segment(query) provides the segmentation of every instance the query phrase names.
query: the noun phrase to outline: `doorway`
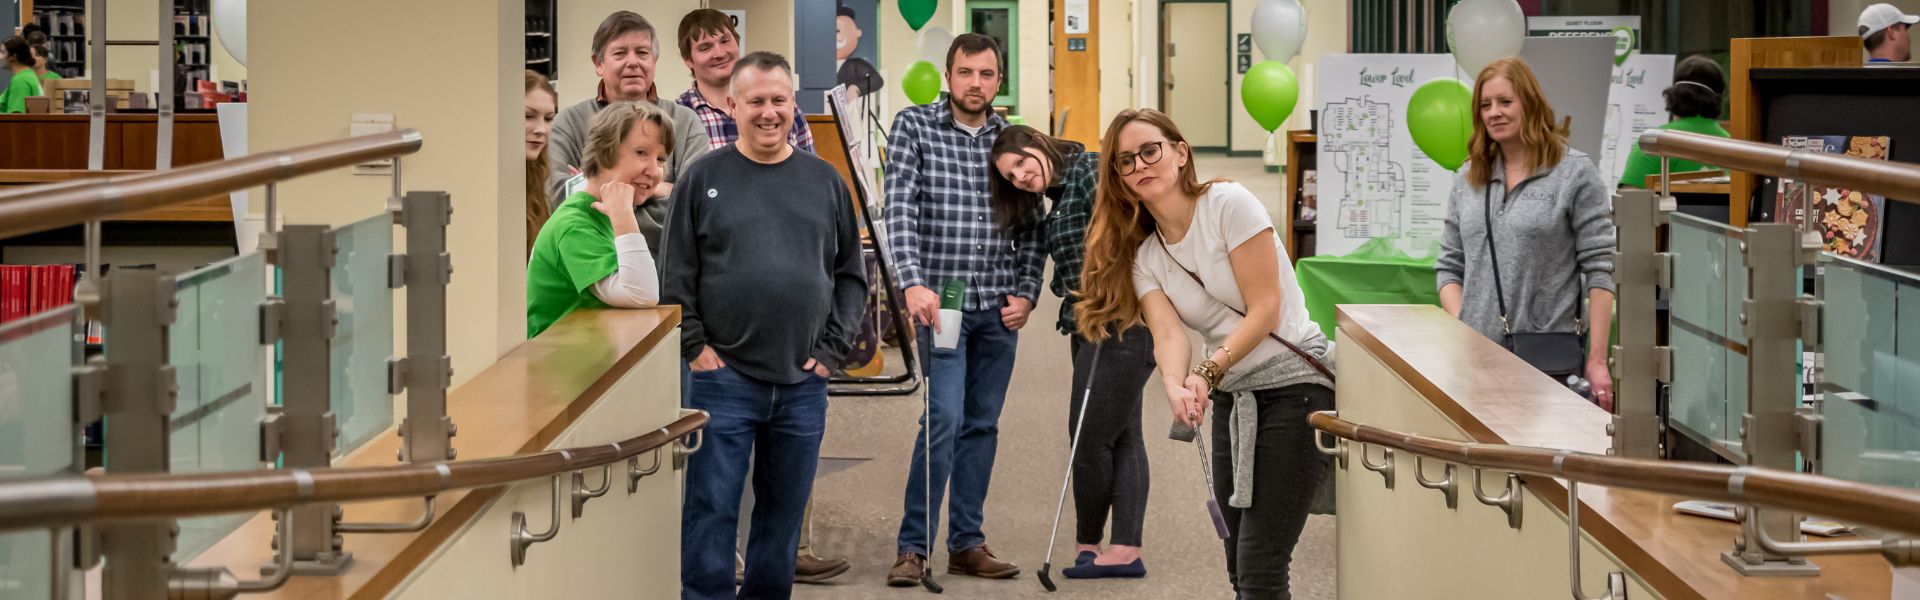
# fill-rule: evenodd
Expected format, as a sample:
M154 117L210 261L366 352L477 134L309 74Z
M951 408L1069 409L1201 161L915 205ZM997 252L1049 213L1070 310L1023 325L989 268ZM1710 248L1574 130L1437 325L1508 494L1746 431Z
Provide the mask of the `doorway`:
M1229 3L1225 1L1168 1L1162 3L1161 26L1161 84L1160 109L1177 122L1190 145L1197 149L1227 149L1230 145L1230 61Z
M968 11L968 32L979 33L994 39L1004 51L1002 81L993 102L993 106L1006 108L1016 114L1019 88L1019 37L1018 6L1014 0L972 0L967 3Z

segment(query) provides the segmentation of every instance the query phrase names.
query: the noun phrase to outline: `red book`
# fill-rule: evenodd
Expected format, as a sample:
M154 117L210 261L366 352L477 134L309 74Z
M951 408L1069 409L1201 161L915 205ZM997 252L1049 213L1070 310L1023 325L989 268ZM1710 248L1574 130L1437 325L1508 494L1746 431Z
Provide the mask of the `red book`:
M12 265L0 265L0 323L9 322L19 317L24 308L23 297L26 292L20 266Z
M44 288L48 286L45 282L46 272L44 266L38 265L28 266L29 272L29 302L27 312L29 316L39 313L44 307Z

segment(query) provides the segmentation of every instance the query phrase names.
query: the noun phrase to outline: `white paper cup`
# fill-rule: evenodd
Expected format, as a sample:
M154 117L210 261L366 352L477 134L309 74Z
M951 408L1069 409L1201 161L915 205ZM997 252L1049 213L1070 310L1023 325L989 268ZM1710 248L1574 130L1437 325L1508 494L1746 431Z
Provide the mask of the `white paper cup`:
M963 326L963 315L962 311L950 309L941 309L939 313L939 328L934 334L934 342L937 348L944 349L953 349L957 348Z

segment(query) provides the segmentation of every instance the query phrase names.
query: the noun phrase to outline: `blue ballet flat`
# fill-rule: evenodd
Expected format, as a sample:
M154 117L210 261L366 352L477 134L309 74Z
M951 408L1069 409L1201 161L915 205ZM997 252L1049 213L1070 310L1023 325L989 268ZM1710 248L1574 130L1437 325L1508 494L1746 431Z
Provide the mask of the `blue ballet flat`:
M1145 577L1147 573L1142 559L1137 559L1133 562L1123 565L1100 565L1088 562L1063 569L1062 573L1069 579L1128 578L1140 578Z
M1097 558L1097 553L1090 551L1082 551L1076 558L1074 562L1075 566L1089 564Z

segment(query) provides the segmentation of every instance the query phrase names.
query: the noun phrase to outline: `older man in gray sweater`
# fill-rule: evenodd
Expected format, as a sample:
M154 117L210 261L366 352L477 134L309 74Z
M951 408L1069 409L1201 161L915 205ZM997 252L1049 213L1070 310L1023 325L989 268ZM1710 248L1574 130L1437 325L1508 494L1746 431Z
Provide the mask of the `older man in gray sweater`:
M550 204L556 205L566 197L565 184L580 163L589 123L593 115L613 101L651 102L664 110L672 121L675 140L663 183L649 194L654 199L636 208L637 220L650 252L658 256L661 234L669 208L668 197L685 166L709 150L708 136L693 111L657 94L654 78L659 46L654 27L644 18L634 12L618 11L604 19L592 38L593 63L600 80L595 97L568 107L558 114L552 132L547 193Z

